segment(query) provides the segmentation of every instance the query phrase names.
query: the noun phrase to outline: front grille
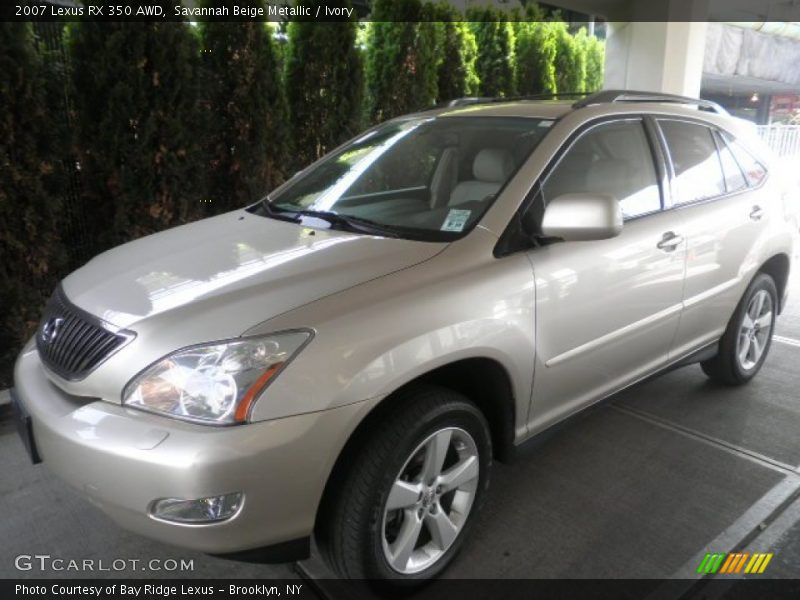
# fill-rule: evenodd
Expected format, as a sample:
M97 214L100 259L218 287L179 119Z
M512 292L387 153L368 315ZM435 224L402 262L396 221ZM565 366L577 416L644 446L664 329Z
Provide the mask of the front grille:
M37 349L42 360L48 368L62 377L72 381L83 379L99 365L131 340L135 334L124 330L116 330L110 325L75 306L68 301L62 289L59 285L47 305L45 312L36 334Z

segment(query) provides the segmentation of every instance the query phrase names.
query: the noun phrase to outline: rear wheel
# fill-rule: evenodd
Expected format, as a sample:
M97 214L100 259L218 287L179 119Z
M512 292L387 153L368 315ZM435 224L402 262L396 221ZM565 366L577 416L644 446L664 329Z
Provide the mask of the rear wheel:
M758 372L764 363L771 345L778 303L778 295L774 280L768 275L760 273L752 282L739 304L720 342L718 355L700 364L704 371L711 379L727 385L741 385L751 380Z
M460 548L479 508L488 483L491 464L491 446L487 424L481 412L463 396L447 389L427 386L405 394L365 442L341 484L331 509L326 515L319 541L329 565L342 577L387 580L400 585L412 585L426 581L442 571Z

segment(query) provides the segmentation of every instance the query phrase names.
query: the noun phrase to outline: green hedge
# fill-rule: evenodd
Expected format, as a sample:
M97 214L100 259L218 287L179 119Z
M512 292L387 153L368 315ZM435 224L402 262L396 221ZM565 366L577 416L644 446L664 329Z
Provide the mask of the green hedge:
M557 92L556 73L556 57L558 52L557 31L554 23L538 21L539 22L522 22L518 24L516 43L517 71L517 86L520 94L525 95L548 93L553 93Z
M196 136L201 146L202 171L200 200L207 213L218 213L240 207L250 199L258 198L268 189L283 181L289 169L285 162L289 147L288 109L271 28L265 23L251 21L243 23L211 22L201 24L200 85L198 97L199 121L203 136ZM262 6L262 0L253 0L248 4Z
M29 24L0 23L0 46L4 49L0 56L0 104L3 108L0 125L0 387L8 386L14 359L24 341L35 328L44 302L68 266L62 234L64 208L59 190L65 185L65 171L62 159L66 154L68 141L66 128L50 114L53 73L48 67L51 62L44 48L38 46Z
M422 20L430 17L431 4L423 5L420 0L374 0L372 8L373 21L368 24L367 56L366 69L369 109L367 114L370 121L377 122L433 105L437 97L437 26L434 22Z
M317 23L311 20L290 22L287 29L288 39L285 61L285 88L291 110L291 135L294 147L294 168L298 169L312 162L359 132L362 127L364 89L362 55L357 46L358 23L353 21ZM335 5L344 8L351 8L349 0L341 0ZM335 6L328 0L324 4L330 7Z
M449 4L443 2L435 6L434 10L437 19L438 35L437 41L439 62L437 68L437 101L442 102L462 97L474 96L479 93L479 80L476 70L476 62L478 55L478 48L474 33L467 22L461 21L459 13Z
M199 84L199 44L189 25L182 23L89 23L72 23L69 44L72 61L71 94L74 102L76 143L83 174L83 201L94 216L91 234L100 249L167 228L204 215L201 140L197 133L200 122L197 107Z
M478 48L478 56L476 64L477 76L479 80L479 95L484 97L511 96L516 95L516 77L515 34L514 25L494 8L470 8L467 12Z
M49 51L28 25L0 23L0 93L4 110L0 130L0 387L9 385L13 358L35 327L41 308L57 281L92 255L134 238L253 202L297 170L370 124L462 96L475 95L508 96L546 92L595 90L602 84L603 43L581 31L572 36L562 22L544 20L537 6L529 4L524 15L472 8L466 18L444 2L374 0L372 22L291 22L280 37L271 23L70 23L58 52Z

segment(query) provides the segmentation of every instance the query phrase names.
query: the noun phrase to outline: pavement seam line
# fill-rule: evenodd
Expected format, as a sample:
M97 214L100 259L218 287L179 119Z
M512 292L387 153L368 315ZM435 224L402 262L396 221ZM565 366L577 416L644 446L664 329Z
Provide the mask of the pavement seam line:
M798 466L790 465L715 437L671 422L662 418L640 410L611 403L612 408L618 411L651 423L674 432L687 436L727 452L747 459L784 474L794 476L798 475Z
M796 347L800 347L800 340L788 337L777 335L773 335L773 341Z

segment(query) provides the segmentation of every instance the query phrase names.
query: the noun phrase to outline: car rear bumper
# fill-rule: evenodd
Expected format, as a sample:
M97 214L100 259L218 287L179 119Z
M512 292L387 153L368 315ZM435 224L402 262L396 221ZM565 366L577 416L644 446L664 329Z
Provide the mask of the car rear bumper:
M69 396L50 382L44 372L36 352L29 344L20 356L15 369L15 400L30 419L35 449L47 467L90 500L124 528L162 542L216 554L230 553L279 544L294 548L312 533L317 509L329 473L347 437L373 403L361 402L330 410L241 426L215 427L192 424L142 412L108 402ZM210 524L180 524L152 518L148 511L153 501L160 498L200 498L241 491L245 496L241 509L228 520Z

